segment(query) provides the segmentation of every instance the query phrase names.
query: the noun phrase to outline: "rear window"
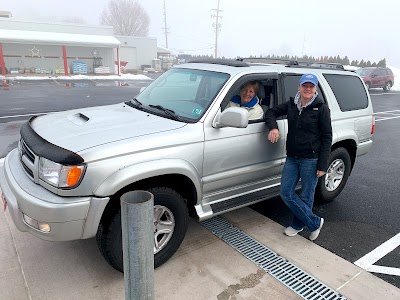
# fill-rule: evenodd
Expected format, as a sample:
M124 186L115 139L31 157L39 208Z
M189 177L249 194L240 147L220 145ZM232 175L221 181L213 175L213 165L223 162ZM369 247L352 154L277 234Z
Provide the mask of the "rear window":
M336 98L339 105L341 111L349 111L354 110L363 109L368 107L368 96L363 84L359 78L355 76L351 76L330 74L324 74L324 76L328 82Z

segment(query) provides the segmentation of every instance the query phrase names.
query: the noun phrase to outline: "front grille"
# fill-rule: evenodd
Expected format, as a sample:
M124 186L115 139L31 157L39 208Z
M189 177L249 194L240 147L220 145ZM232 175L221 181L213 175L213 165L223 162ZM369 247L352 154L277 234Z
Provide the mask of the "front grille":
M35 160L35 156L34 153L30 150L22 139L21 140L21 148L22 154L25 154L28 159L29 159L33 164Z
M36 156L30 149L23 140L24 139L21 139L19 145L19 156L21 164L23 168L29 177L33 180L34 180L34 174L35 160Z

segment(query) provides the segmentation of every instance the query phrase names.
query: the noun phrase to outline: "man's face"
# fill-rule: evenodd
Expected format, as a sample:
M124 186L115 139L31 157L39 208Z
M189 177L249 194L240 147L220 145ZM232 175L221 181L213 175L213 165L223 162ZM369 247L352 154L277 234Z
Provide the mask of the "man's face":
M241 103L244 104L249 102L254 98L255 94L255 90L253 86L249 85L250 86L246 86L240 91Z
M313 84L309 82L307 82L299 86L299 90L301 98L307 101L311 100L311 99L314 95L316 91L317 87Z

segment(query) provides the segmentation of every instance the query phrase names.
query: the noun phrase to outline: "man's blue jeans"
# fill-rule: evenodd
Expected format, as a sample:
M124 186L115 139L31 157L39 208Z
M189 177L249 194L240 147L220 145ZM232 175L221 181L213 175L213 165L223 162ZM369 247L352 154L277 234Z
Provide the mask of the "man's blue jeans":
M280 194L286 205L290 208L294 215L291 227L297 230L301 230L306 225L310 231L314 231L318 229L320 225L320 218L314 214L312 210L313 206L315 189L318 181L318 178L316 174L317 170L317 159L287 157L282 174ZM300 178L302 187L300 198L295 192L295 188L298 183Z

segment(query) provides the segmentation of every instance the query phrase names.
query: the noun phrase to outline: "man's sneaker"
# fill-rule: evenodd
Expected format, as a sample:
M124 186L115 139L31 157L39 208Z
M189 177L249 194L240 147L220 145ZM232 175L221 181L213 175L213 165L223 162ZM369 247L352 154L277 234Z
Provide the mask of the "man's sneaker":
M288 227L284 230L284 234L288 236L294 236L296 235L304 229L297 230L293 228L290 226Z
M310 240L313 241L318 237L324 223L324 219L322 218L320 218L320 225L318 229L314 231L312 231L309 237Z

